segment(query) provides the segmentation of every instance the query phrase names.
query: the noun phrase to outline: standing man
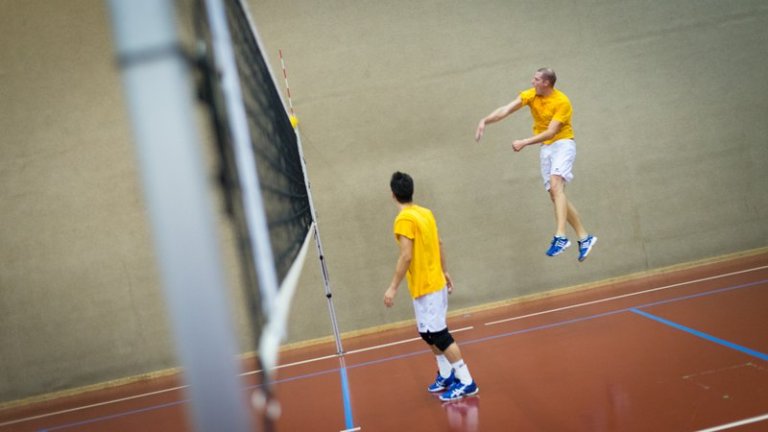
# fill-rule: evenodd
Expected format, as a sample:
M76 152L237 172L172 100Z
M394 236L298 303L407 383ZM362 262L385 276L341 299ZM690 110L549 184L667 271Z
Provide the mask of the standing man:
M419 334L431 348L436 357L438 372L435 382L428 386L427 390L432 393L444 392L439 397L444 401L450 401L477 394L479 390L462 358L459 347L448 330L446 322L448 295L453 289L451 278L445 270L442 248L435 219L431 211L412 202L414 183L409 175L398 171L392 175L390 185L393 197L400 211L394 222L394 234L400 251L393 278L384 295L384 305L391 307L403 278L407 276L408 287L411 295Z
M571 123L572 109L570 101L564 93L555 88L556 74L551 68L541 68L536 71L531 82L533 87L520 93L517 98L507 105L498 108L480 121L476 131L475 140L479 141L483 135L486 125L499 122L524 106L529 106L533 119L533 136L512 142L515 153L530 145L541 144L540 154L541 172L545 188L549 193L554 206L556 225L556 231L550 246L546 253L549 257L558 255L571 245L565 234L566 221L573 227L579 239L579 261L584 261L597 241L597 237L591 235L584 229L577 210L565 195L565 184L573 179L572 169L576 154L574 135Z

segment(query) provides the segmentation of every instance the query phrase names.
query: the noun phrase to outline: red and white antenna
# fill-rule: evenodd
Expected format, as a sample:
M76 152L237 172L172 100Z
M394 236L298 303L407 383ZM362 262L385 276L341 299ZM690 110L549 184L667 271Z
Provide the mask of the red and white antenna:
M287 73L283 56L281 48L279 51L279 55L282 69L288 98L289 108L289 118L292 126L295 128L298 126L298 120L294 113L294 109L292 103L290 88L289 87Z

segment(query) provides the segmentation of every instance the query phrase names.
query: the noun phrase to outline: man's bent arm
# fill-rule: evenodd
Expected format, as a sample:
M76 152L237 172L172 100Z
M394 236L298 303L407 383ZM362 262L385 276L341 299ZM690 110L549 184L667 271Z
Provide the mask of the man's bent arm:
M400 252L393 277L391 282L385 293L384 302L387 307L392 306L394 298L401 283L406 274L412 260L413 240L399 234L398 239L398 243Z
M520 151L523 147L543 142L552 139L560 130L562 126L562 123L556 120L552 120L549 125L547 130L531 137L522 140L518 140L513 143L516 151Z
M445 257L442 240L439 240L440 256L441 265L444 275L446 279L446 283L449 293L451 293L453 289L453 283L451 278L447 270L445 262Z

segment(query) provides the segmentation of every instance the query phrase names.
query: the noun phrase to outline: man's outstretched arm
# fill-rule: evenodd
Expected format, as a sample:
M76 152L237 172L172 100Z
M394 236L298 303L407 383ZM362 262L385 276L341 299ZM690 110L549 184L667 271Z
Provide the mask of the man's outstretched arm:
M482 138L484 131L486 125L500 121L507 117L522 107L522 101L519 95L515 100L508 104L498 108L482 119L480 121L477 128L475 138L477 142Z

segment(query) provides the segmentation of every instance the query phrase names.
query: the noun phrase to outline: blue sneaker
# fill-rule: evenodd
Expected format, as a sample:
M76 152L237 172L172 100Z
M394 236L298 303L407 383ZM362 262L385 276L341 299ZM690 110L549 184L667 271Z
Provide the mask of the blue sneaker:
M597 242L598 238L589 234L584 240L578 241L579 247L579 254L578 261L582 262L586 259L592 248Z
M430 393L442 392L450 387L456 382L458 382L453 371L451 373L447 378L442 377L438 370L437 376L434 383L430 384L427 389Z
M560 254L571 245L570 241L565 237L554 236L551 244L549 249L547 250L546 255L552 257Z
M440 400L445 401L451 401L460 399L465 397L474 395L479 392L479 388L473 380L470 384L463 384L457 380L446 392L440 395Z

